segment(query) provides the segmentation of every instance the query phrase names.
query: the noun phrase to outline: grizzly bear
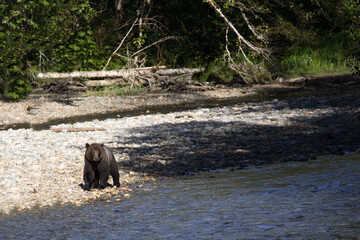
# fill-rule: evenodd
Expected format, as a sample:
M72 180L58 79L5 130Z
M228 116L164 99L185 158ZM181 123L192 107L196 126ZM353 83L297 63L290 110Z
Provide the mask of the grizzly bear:
M85 184L83 187L84 190L89 190L92 188L104 188L108 186L108 182L109 175L111 175L115 186L120 187L119 178L119 173L117 164L114 156L112 150L103 144L94 143L90 145L91 144L86 143L85 162L83 177Z

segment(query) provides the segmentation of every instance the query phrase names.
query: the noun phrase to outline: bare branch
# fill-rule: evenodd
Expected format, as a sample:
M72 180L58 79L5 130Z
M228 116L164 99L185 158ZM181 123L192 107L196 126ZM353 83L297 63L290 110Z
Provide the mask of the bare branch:
M119 49L120 49L123 44L125 40L128 36L137 22L138 20L138 19L137 17L129 30L125 36L122 40L118 47L117 48L112 54L109 58L106 64L102 70L104 71L107 67L111 60L114 55L115 57L115 55Z
M160 33L170 32L170 30L162 23L158 20L157 21L158 16L154 16L150 18L145 18L146 26L150 29L158 31L162 32Z
M255 37L259 40L265 43L267 43L267 41L266 37L262 34L259 33L251 23L247 17L244 12L243 6L238 6L239 10L240 9L242 16L246 23L248 27ZM259 17L256 15L255 13L255 17Z
M115 2L115 6L117 11L121 11L122 5L122 0L116 0Z
M248 84L248 83L244 76L249 76L249 75L240 70L237 66L233 60L231 56L231 54L228 48L228 31L229 27L228 29L227 27L225 37L226 41L226 45L225 47L227 54L229 67L233 70L235 71L243 78L244 82ZM251 63L246 57L245 58L249 61L247 62Z
M133 60L131 58L117 53L115 55L120 57L123 58L127 59L128 61Z
M155 42L139 50L131 55L130 58L134 57L135 56L141 52L159 43L169 40L174 39L176 40L180 37L174 36L168 36L163 38L162 38Z
M242 45L244 45L252 52L258 55L260 55L266 60L271 63L271 60L269 56L269 51L267 48L259 47L250 42L244 37L242 36L236 28L223 13L221 9L216 3L214 0L207 0L207 2L219 15L224 21L227 26L234 32L237 37L237 38L239 45L239 50L250 65L254 65L247 57L242 47ZM248 26L255 36L256 37L263 42L266 43L266 39L260 34L257 32L244 13L243 11L242 13L243 19L244 19ZM242 4L241 2L240 5Z
M215 4L214 0L208 0L208 2L220 16L236 35L238 39L239 43L243 43L250 49L256 53L264 56L264 49L258 47L254 45L245 39L238 31L235 27L227 18L222 12L220 8Z

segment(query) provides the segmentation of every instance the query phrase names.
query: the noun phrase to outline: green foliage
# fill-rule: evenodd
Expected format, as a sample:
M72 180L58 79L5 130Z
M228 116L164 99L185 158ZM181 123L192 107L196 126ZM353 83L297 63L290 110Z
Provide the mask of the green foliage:
M360 40L359 40L353 44L350 50L348 65L348 67L352 69L353 74L360 75Z
M124 1L120 12L115 9L114 1L88 0L70 0L66 1L54 0L6 0L0 2L0 93L10 99L16 100L26 96L32 86L38 83L32 78L38 71L52 71L97 70L102 69L107 59L116 48L129 30L132 22L139 16L139 10L144 4L144 0ZM360 54L358 50L360 45L360 7L359 0L340 0L322 1L306 0L302 1L272 0L268 1L252 0L215 0L216 4L241 34L251 43L271 50L271 56L275 64L268 69L280 69L280 73L293 74L314 74L349 71L345 64L349 55L351 59L350 65L355 72L360 70ZM146 59L146 65L166 65L170 67L189 67L208 66L207 71L199 80L204 81L214 72L224 80L229 81L234 73L228 66L228 62L224 56L226 23L209 5L208 1L174 0L175 1L152 0L149 9L143 10L149 14L142 28L136 25L126 39L118 54L124 56L129 56L136 51L167 36L177 36L177 40L164 41L142 52L140 58ZM244 63L242 57L234 57L234 64L249 72L252 77L261 79L254 82L268 81L269 77L261 58L253 55L243 46L244 52L258 64L260 71ZM236 35L229 29L227 46L233 56L239 56L239 42ZM127 61L126 57L114 56L107 69L123 68ZM255 36L254 31L266 37L266 43Z
M333 41L324 42L319 46L297 48L290 51L281 59L280 64L281 69L283 74L291 76L300 75L317 75L339 73L348 73L350 70L347 63L346 43L338 41L331 42Z
M223 53L225 42L224 34L226 26L224 26L224 23L208 5L208 4L201 1L181 0L176 0L174 1L160 1L153 11L153 15L157 16L157 15L161 16L161 21L164 22L171 35L183 37L180 41L168 41L163 44L162 53L163 58L162 62L170 66L175 67L206 65L217 58Z
M349 48L350 56L349 65L354 73L360 75L360 4L359 0L345 0L341 9L340 12L346 25L342 26L349 26L343 31L352 39L352 43Z
M210 76L213 74L215 74L225 82L230 82L236 73L227 66L222 59L217 59L209 63L206 68L204 73L200 74L197 79L200 82L204 82L208 81Z
M95 64L93 62L96 58L94 51L94 42L91 29L86 27L94 14L94 12L87 0L56 1L40 0L42 1L20 0L8 0L0 3L0 68L2 72L2 87L1 92L8 98L16 100L26 96L31 89L30 82L34 83L31 76L38 71L47 71L51 70L60 71L79 69L88 69L93 68Z
M99 54L96 50L96 44L93 37L93 33L89 26L80 27L76 33L70 35L68 41L58 45L49 53L55 56L52 62L48 62L49 68L52 68L53 71L57 71L61 72L65 71L82 70L98 70L104 60L99 58Z
M16 101L26 96L32 88L31 88L29 79L25 76L20 74L12 76L8 81L7 80L6 87L4 93L4 98L8 100L15 101Z

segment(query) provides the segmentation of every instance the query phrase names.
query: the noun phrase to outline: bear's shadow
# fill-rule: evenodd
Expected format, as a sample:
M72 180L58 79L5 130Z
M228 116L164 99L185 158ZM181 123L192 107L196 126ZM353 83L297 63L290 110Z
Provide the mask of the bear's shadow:
M78 185L82 188L80 189L86 190L85 187L86 186L82 183L81 183ZM110 187L112 188L115 186L109 183L108 182L106 187ZM91 188L94 189L101 189L99 188Z

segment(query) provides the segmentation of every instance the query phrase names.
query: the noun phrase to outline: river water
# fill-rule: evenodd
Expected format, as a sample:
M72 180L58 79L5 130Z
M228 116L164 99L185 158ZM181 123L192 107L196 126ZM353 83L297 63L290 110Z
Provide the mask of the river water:
M138 190L133 193L134 197L117 202L115 196L112 202L99 201L80 207L61 207L24 213L14 216L0 218L0 239L360 239L360 152L339 156L327 156L308 162L291 162L283 164L268 165L233 171L229 169L161 181L154 185L143 186L151 191Z

